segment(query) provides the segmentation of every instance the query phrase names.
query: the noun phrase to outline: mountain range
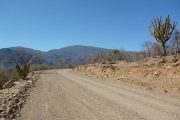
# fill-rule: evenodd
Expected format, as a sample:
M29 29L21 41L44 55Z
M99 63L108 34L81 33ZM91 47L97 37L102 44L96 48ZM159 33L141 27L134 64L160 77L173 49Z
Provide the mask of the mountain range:
M32 63L36 64L47 64L51 66L56 66L58 65L60 61L64 61L66 64L71 65L81 64L86 62L90 57L100 53L106 53L110 51L110 49L100 48L91 46L73 45L75 46L70 46L59 49L54 49L46 52L32 49L23 47L16 47L4 48L0 49L0 68L8 68L12 67L15 63L16 62L22 62L22 60L18 55L23 53L24 54L26 55L29 60L33 55L34 55L38 56L39 60Z

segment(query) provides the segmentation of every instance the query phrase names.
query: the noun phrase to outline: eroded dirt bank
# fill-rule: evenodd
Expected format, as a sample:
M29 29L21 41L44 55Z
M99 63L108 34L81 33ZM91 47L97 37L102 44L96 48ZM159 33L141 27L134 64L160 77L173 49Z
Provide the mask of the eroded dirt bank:
M180 94L180 56L168 56L170 57L162 58L149 58L151 59L144 60L137 62L126 62L122 61L115 64L93 64L83 65L76 68L75 70L87 75L91 75L96 77L102 80L105 80L113 82L119 84L136 85L136 86L145 88L149 90L153 90L171 94Z

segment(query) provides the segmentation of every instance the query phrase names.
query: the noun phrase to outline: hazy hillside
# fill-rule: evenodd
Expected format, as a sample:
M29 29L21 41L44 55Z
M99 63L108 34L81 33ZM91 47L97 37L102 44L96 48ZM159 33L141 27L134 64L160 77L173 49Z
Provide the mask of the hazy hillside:
M34 54L38 54L41 55L42 53L42 52L27 48L21 47L13 47L11 48L4 48L0 49L0 59L1 57L0 62L0 68L8 68L13 67L15 62L23 62L21 61L23 60L18 57L18 53L21 51L23 51L27 53L27 57L31 58ZM39 63L43 63L42 59L41 61L40 59Z
M105 53L109 51L108 49L100 48L90 46L86 46L76 45L75 46L71 46L59 49L53 50L51 50L47 52L45 57L48 57L48 62L53 62L53 64L57 62L61 59L67 61L69 65L70 64L76 64L86 62L86 61L89 57L99 53Z
M32 57L32 55L37 54L40 58L38 62L38 63L52 65L56 65L58 64L60 60L64 60L68 65L72 65L86 62L89 57L99 53L105 53L109 51L108 49L100 48L90 46L86 46L76 45L75 46L71 46L59 49L56 49L45 52L32 49L29 48L19 47L4 48L0 49L0 68L8 68L13 66L14 65L13 61L16 61L21 62L21 61L17 56L18 51L24 51L26 52L28 57Z

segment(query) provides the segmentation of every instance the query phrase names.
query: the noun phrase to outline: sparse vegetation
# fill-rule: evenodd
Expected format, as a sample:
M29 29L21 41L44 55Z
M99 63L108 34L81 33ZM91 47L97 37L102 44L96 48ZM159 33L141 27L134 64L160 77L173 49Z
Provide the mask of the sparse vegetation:
M31 67L31 69L32 71L45 70L51 69L51 67L50 67L46 64L33 64Z
M174 33L172 35L171 39L167 42L166 47L166 55L176 55L180 54L180 34L179 30L176 29ZM162 56L163 54L163 50L161 44L160 44L156 42L153 42L147 41L142 45L143 49L143 52L145 57L149 57Z
M121 50L115 49L113 51L112 49L109 53L103 54L101 53L96 55L93 57L91 57L89 61L91 62L89 63L114 63L118 61L124 61L131 62L140 60L144 57L145 57L143 53L144 52L129 52Z
M149 57L162 56L163 55L163 51L161 45L159 43L147 41L142 45L143 49L143 50L145 57Z
M9 70L5 69L0 69L0 89L2 89L6 87L6 86L9 82L13 82L19 79L19 77L16 72L17 71L12 70L14 69Z
M180 54L180 30L178 29L177 28L174 32L174 34L173 34L169 44L170 48L170 50L171 54L177 55L175 54Z

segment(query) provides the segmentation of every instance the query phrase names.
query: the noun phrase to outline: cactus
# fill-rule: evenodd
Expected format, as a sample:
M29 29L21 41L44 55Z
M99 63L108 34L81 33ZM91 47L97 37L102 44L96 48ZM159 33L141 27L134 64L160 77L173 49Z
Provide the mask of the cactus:
M166 54L166 43L170 38L177 24L177 22L173 21L175 22L171 23L170 20L169 14L166 18L165 23L162 22L161 17L156 19L153 21L152 21L150 26L149 27L150 32L153 37L162 45L164 53L164 57Z
M16 64L16 69L19 76L24 80L25 80L29 72L30 68L30 62L26 61L24 61L24 65L22 69L19 64Z

